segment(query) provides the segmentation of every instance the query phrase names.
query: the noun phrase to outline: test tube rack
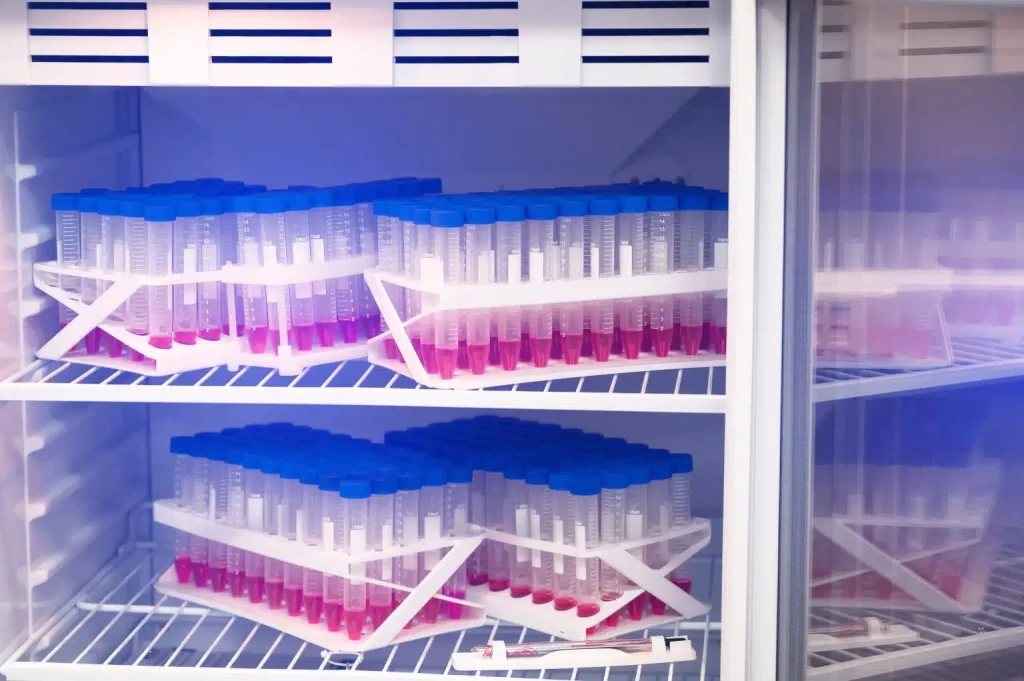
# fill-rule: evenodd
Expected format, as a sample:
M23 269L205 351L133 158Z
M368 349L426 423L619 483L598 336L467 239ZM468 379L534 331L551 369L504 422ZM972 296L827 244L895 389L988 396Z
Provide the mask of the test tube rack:
M471 586L467 592L467 599L481 603L489 616L514 623L561 638L578 641L608 639L690 618L707 616L711 608L670 582L668 578L672 571L687 561L711 541L711 525L708 519L694 519L691 523L658 535L592 549L580 549L576 547L488 529L483 532L488 540L529 550L532 556L546 552L579 559L596 558L632 581L637 587L625 589L619 598L609 601L598 601L599 612L588 617L579 617L575 609L556 611L553 603L533 604L529 597L513 598L508 589L498 592L490 591L487 585ZM647 615L636 621L624 617L615 627L602 627L588 635L586 630L597 626L622 609L645 591L666 605L666 615ZM649 568L638 555L646 545L675 540L685 538L686 548L670 558L667 564L658 568Z
M227 265L217 271L160 276L138 275L95 270L49 262L37 263L34 267L34 282L37 288L74 312L77 316L40 348L37 354L38 358L118 369L141 375L161 376L223 365L235 372L240 366L258 366L276 369L283 376L297 376L307 367L365 357L368 343L342 344L327 348L316 346L308 352L294 352L290 345L283 343L275 354L270 348L263 355L250 352L246 340L238 336L235 324L228 324L229 333L217 341L197 340L195 345L174 344L168 349L157 348L149 344L147 337L130 333L123 322L113 320L109 317L140 288L218 282L226 284L228 319L236 319L234 286L255 285L267 287L267 300L277 300L278 319L287 319L287 289L289 285L356 275L373 266L374 256L361 256L351 259L302 265L278 265L255 268ZM146 361L133 361L128 355L113 359L104 354L91 355L73 349L96 327L128 348L145 357ZM106 289L91 303L86 303L56 285L59 276L75 277L106 282Z
M675 353L662 359L645 352L635 361L613 356L605 363L584 357L574 366L555 361L543 369L522 363L514 372L489 365L483 375L475 375L460 369L450 381L428 374L414 348L409 333L411 327L428 316L440 311L494 309L694 294L725 295L727 284L727 269L721 268L663 274L490 284L444 284L439 268L433 267L418 279L374 269L366 271L364 277L389 329L368 342L369 362L383 366L432 388L469 390L534 381L653 370L725 366L725 356L703 352L689 357ZM406 321L402 320L388 291L389 287L420 292L423 312ZM402 359L387 359L383 343L393 337Z
M360 653L399 643L480 626L484 616L483 605L470 599L464 600L442 595L441 588L482 542L483 533L475 533L468 536L420 540L407 546L350 555L342 551L326 551L321 548L204 518L179 508L170 500L157 500L153 507L153 519L159 524L197 536L330 575L352 578L354 566L397 557L447 551L416 587L412 588L359 575L358 579L371 584L380 584L409 594L391 613L379 627L358 641L350 641L343 634L328 631L325 626L308 623L304 617L290 617L283 611L272 611L264 604L251 604L246 597L234 598L228 592L218 593L179 582L172 567L157 581L156 588L161 593L243 617L295 636L331 651L342 653ZM435 624L419 623L408 629L404 628L432 598L464 605L462 620L440 620Z
M857 568L833 573L811 580L811 604L815 606L888 609L956 613L966 614L982 610L989 577L994 563L994 546L986 536L987 516L975 513L963 518L947 520L935 520L864 516L814 518L812 524L813 531L856 562ZM958 574L959 588L955 598L912 568L915 564L952 554L959 554L966 567ZM931 533L941 532L950 538L919 550L890 552L868 537L868 533L889 532L897 535L908 530L918 530ZM893 586L891 598L882 598L877 595L821 595L822 588L832 585L832 591L842 591L841 583L864 579L868 576L885 580Z

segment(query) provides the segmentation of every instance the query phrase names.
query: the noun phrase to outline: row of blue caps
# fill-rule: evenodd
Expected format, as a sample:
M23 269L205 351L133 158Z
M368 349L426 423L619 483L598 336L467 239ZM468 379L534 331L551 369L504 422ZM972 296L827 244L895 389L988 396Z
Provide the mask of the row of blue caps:
M226 429L220 432L171 437L170 452L233 464L340 493L345 498L363 498L376 494L471 482L474 469L501 474L503 478L581 495L598 494L601 489L620 489L693 472L692 457L581 431L516 419L484 416L386 434L384 445L303 426L280 423ZM448 436L456 430L468 439L481 438L472 443ZM504 447L481 446L482 442L504 442Z
M374 215L400 219L404 222L437 227L461 227L465 225L489 225L498 222L520 222L524 220L554 220L561 217L608 216L649 212L702 211L728 211L728 196L726 192L700 187L666 183L662 184L632 184L510 192L431 196L420 200L382 198L374 201Z
M310 210L316 208L370 204L381 198L416 198L439 193L442 189L441 179L401 177L385 180L324 188L302 185L292 186L285 190L269 191L265 185L253 185L216 178L209 178L151 185L144 187L130 187L123 191L113 191L105 189L84 189L76 193L58 193L51 196L51 208L55 211L75 211L102 215L143 218L155 222L169 221L179 217L217 216L226 213L247 212L265 214Z

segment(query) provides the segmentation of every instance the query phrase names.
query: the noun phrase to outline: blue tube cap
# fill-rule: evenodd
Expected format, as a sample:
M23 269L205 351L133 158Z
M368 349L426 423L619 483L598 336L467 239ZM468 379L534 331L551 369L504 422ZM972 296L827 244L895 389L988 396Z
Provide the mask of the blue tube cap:
M174 436L170 438L170 453L189 455L192 453L192 444L193 438L189 436Z
M670 460L673 474L685 474L692 473L693 469L693 457L689 454L681 453L673 456Z
M626 195L621 198L620 203L620 213L633 214L646 212L648 203L646 196L638 195Z
M320 490L329 492L334 491L338 491L340 482L339 477L332 475L320 475L316 483Z
M191 217L198 217L201 213L201 205L199 201L192 199L182 199L175 202L175 209L176 217L186 218Z
M570 490L573 477L569 472L560 471L551 473L548 480L549 487L553 491L568 491Z
M431 211L431 225L435 227L448 228L460 228L465 225L463 210L447 209L436 209Z
M497 221L502 222L521 222L526 219L526 212L525 208L522 204L510 203L503 203L497 207L496 216Z
M620 490L625 489L630 485L626 474L621 471L606 471L602 474L601 485L602 489L609 489Z
M558 206L556 203L544 201L546 202L532 202L527 205L527 215L530 220L555 220L558 216Z
M611 198L595 198L590 203L589 214L597 216L610 216L617 215L619 211L618 201Z
M339 494L342 498L349 499L365 499L370 497L372 492L372 486L370 482L366 480L341 480L338 489Z
M397 490L408 491L419 490L422 486L422 476L418 470L406 470L399 473L397 477Z
M430 487L444 486L448 481L447 471L444 467L438 466L431 466L423 470L422 478L423 486Z
M573 480L570 486L570 493L575 496L593 496L599 494L601 487L600 482L596 476L579 476Z
M51 195L51 209L55 211L71 211L78 210L78 203L79 195L72 193L59 193Z
M165 202L146 204L143 213L144 219L149 222L172 222L175 218L175 210L172 204Z
M531 467L526 470L525 475L526 483L532 485L545 485L549 484L550 473L547 468L537 467Z
M257 195L255 198L254 212L260 214L275 214L285 212L286 204L284 196L278 193L266 193L268 194Z
M490 225L494 223L496 219L496 212L494 208L490 206L472 206L465 209L465 223L472 225Z
M657 212L673 212L679 209L679 198L677 194L658 194L649 197L649 210Z
M625 472L630 485L644 485L650 482L651 476L649 467L642 465L634 465L628 467Z
M392 495L398 490L398 483L397 479L394 475L386 474L374 477L371 481L371 492L375 495Z

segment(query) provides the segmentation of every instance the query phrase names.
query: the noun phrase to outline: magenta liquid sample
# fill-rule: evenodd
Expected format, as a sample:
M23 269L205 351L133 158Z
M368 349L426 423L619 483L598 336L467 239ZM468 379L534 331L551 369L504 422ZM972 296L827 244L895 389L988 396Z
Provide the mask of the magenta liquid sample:
M282 581L265 582L266 596L269 609L274 610L278 610L282 607L284 592L284 585Z
M334 346L336 337L336 328L334 322L316 322L316 327L317 337L320 347L327 348Z
M106 340L108 355L111 358L118 358L122 356L123 348L123 343L112 336L108 334L104 333Z
M649 324L645 324L642 333L643 333L640 346L641 352L651 352L653 348L652 330Z
M371 338L381 334L381 319L379 314L361 318L360 322L363 329L364 335L367 338Z
M201 339L209 341L219 341L221 337L221 329L213 328L206 329L200 329L197 336Z
M567 365L577 365L582 354L582 350L584 339L584 335L566 335L561 338L562 353L564 360Z
M307 621L311 624L318 624L322 618L324 603L322 595L318 594L312 595L305 595L303 599L303 605L305 609Z
M681 327L679 323L674 323L672 329L672 339L670 349L676 351L682 349L681 334Z
M421 341L421 360L424 366L425 371L430 375L434 375L438 373L437 355L436 350L436 345L425 343Z
M626 359L633 360L638 359L640 353L642 341L642 336L643 332L640 330L623 330L618 333L621 340L622 351Z
M265 581L263 576L257 576L249 575L246 579L246 588L250 602L255 604L263 601L265 590Z
M521 333L520 346L520 352L519 361L526 362L530 362L531 360L530 338L528 333L524 332Z
M623 354L622 334L620 327L614 327L614 328L611 346L611 353L615 355Z
M446 380L453 379L457 363L458 348L445 348L443 349L436 349L435 353L437 368L437 372L441 379Z
M592 334L589 329L585 329L583 333L583 338L580 353L581 357L589 357L593 356L594 352L592 340Z
M503 579L499 579L495 578L489 580L489 590L493 592L498 592L503 591L509 588L510 580L507 578Z
M236 336L241 337L245 335L245 328L244 324L236 324ZM221 331L224 336L230 336L231 329L229 324L225 323L221 325Z
M288 615L293 617L297 617L302 613L303 595L302 588L290 588L284 587L284 599Z
M100 352L102 341L102 332L99 328L91 330L86 336L85 341L86 350L87 354L92 355L98 354Z
M586 618L598 614L600 607L598 603L579 603L576 608L577 610L577 616L581 618Z
M557 611L567 611L576 608L577 604L576 598L563 596L554 599L554 609Z
M700 349L703 333L703 326L680 326L681 348L686 355L696 355Z
M344 614L347 635L350 641L356 641L360 640L365 623L367 614L365 610L346 610Z
M246 579L246 575L243 571L238 573L228 573L228 581L231 595L235 598L239 598L243 596L245 592Z
M559 360L563 358L563 339L562 335L559 331L555 330L552 335L552 340L550 356L551 359Z
M245 332L251 354L262 354L265 352L268 340L269 327L264 327L247 328Z
M324 615L328 631L335 632L341 631L342 619L344 614L343 603L336 601L328 601L324 603Z
M385 338L383 344L386 358L392 360L398 359L400 355L397 343L393 338Z
M411 337L410 340L411 345L415 354L420 360L422 363L422 345L421 341L419 337ZM405 364L405 359L403 355L400 359Z
M185 345L195 345L197 341L197 332L193 330L189 331L174 331L174 342Z
M531 594L531 586L527 585L515 585L510 590L510 595L514 598L522 598ZM491 590L494 591L493 587Z
M490 339L488 360L488 364L492 366L499 366L501 363L498 338L495 336L491 336Z
M194 585L199 588L204 588L207 586L209 579L209 568L207 563L200 563L194 562L192 565L192 580Z
M642 593L627 605L627 610L631 619L634 621L639 621L645 612L648 599L648 593Z
M530 349L534 366L541 368L547 367L551 354L552 342L552 338L530 338Z
M187 555L180 555L174 558L174 565L177 578L180 584L185 584L189 583L192 573L192 567L191 556Z
M212 590L216 593L220 593L226 591L227 587L227 572L226 567L211 567L209 570L209 576Z
M465 340L460 340L458 344L458 359L457 364L458 368L465 370L469 369L469 363L467 341Z
M424 621L429 624L433 624L438 621L441 609L441 604L442 602L436 599L430 599L421 611Z
M314 342L314 325L308 325L306 326L300 326L295 328L295 335L297 343L297 349L304 352L312 350Z
M711 339L715 354L726 355L727 335L726 327L711 324L709 328Z
M595 361L603 363L609 361L613 344L613 334L607 333L591 333L591 337L593 345L593 352Z
M469 345L467 349L469 360L469 369L473 375L482 375L485 373L490 349L488 345Z
M477 586L482 585L488 582L488 573L479 573L475 572L468 574L468 583L473 586Z
M378 629L382 624L390 615L393 609L391 605L371 605L369 611L371 624L374 629Z
M359 328L360 324L358 320L339 320L338 327L341 339L346 344L354 344L358 342L359 336Z
M520 341L499 341L499 349L500 363L503 370L508 371L515 371L517 365L520 360Z
M661 358L668 357L671 348L674 333L672 328L666 329L652 329L652 336L653 351L657 357Z
M454 620L458 620L462 619L463 607L461 604L446 602L445 604L445 611L449 619ZM467 597L465 591L453 590L445 590L445 595L458 599L463 600Z
M539 591L533 591L532 596L532 602L539 605L553 601L553 592L550 590L541 590Z

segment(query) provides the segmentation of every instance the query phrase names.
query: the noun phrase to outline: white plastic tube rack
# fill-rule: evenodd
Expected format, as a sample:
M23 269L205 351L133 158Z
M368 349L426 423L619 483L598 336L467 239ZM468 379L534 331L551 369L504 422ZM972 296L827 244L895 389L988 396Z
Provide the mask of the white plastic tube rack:
M137 374L159 376L224 365L235 371L241 365L273 368L283 375L297 375L306 367L366 357L366 343L336 345L332 348L315 347L308 352L294 353L288 344L283 343L276 353L256 354L249 352L245 339L238 337L235 325L228 324L229 334L218 341L197 340L195 345L174 344L170 349L154 348L145 337L128 332L123 323L108 319L109 315L144 285L149 287L218 282L227 283L228 318L235 319L234 286L251 284L276 289L279 318L287 318L285 289L288 285L360 274L374 264L374 256L363 256L345 260L296 266L292 265L253 268L228 265L218 271L160 276L137 275L91 270L49 262L37 263L34 268L34 281L37 288L78 314L36 353L41 358L127 370ZM127 357L118 358L72 353L72 349L94 328L99 328L152 362L135 362ZM90 304L84 303L53 284L59 275L110 282L109 288Z
M430 387L448 389L476 389L532 381L582 377L632 371L725 366L725 356L704 353L690 356L675 353L663 359L648 353L635 361L615 356L602 364L584 356L575 366L555 362L544 368L522 365L514 371L504 371L499 367L488 367L483 376L459 372L450 381L429 375L416 353L407 330L412 325L429 315L444 310L466 310L626 299L704 293L723 293L727 286L727 270L723 268L666 274L610 277L578 280L479 285L445 285L439 277L416 279L372 269L364 275L388 328L387 332L369 341L368 356L371 362L388 368ZM384 284L422 293L423 313L403 322ZM387 359L382 345L387 338L393 338L404 361Z
M462 600L440 595L441 588L481 542L483 535L420 541L408 546L350 555L340 551L329 552L286 539L200 517L176 507L173 502L164 500L153 503L153 521L172 528L281 561L333 575L352 578L350 568L355 565L428 551L449 550L414 589L361 576L368 583L382 584L396 590L408 591L409 595L392 612L380 627L358 641L348 641L344 637L321 626L309 624L303 619L272 611L262 605L252 605L248 601L178 583L172 567L157 583L157 589L170 595L257 621L334 651L359 653L391 644L479 626L483 613L481 604L472 600ZM469 606L470 616L459 620L445 620L433 625L421 624L409 630L403 629L431 598Z
M589 617L578 617L575 609L556 611L553 603L541 605L533 604L529 598L513 598L509 591L493 592L485 585L470 587L466 595L469 600L482 603L488 616L519 624L554 636L571 640L601 640L668 624L679 620L705 616L711 608L668 581L669 574L710 543L711 525L708 519L694 519L691 524L659 535L590 550L580 550L573 546L528 538L491 530L485 530L485 538L506 544L579 558L598 558L634 583L637 587L625 589L621 597L612 601L599 601L599 612ZM666 615L647 615L637 621L621 620L615 628L603 628L588 636L586 632L620 610L645 591L666 604ZM686 536L687 548L670 558L667 564L659 568L650 568L630 552L650 544L664 542Z

